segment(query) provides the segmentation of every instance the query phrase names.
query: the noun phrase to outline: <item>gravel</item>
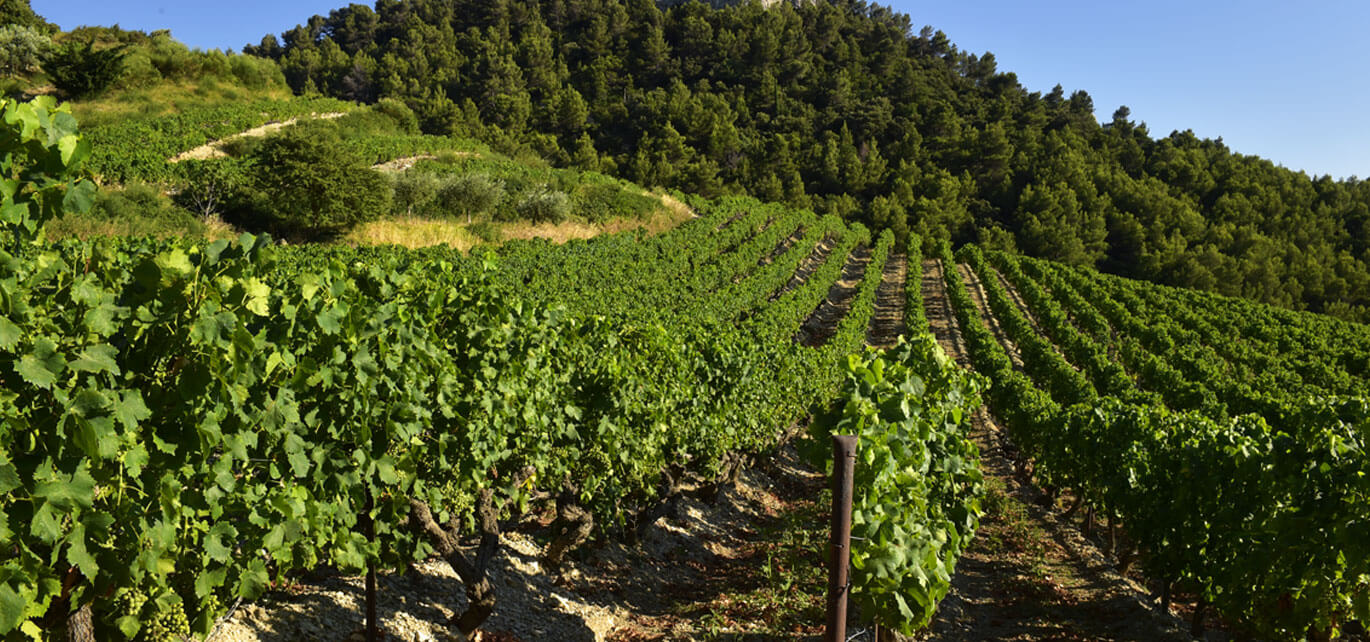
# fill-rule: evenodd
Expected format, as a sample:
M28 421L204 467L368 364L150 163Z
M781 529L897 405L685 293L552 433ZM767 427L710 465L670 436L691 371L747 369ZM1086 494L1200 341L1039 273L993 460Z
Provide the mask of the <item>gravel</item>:
M490 578L497 594L496 611L485 624L483 640L602 640L623 618L616 607L588 603L584 598L560 587L539 567L540 546L525 534L513 533L502 536L502 548L490 568ZM278 591L255 603L244 604L230 614L208 638L211 642L273 642L291 640L362 640L364 623L364 577L322 572L291 591ZM438 642L461 639L445 623L467 605L463 585L444 560L432 559L416 564L407 574L381 573L378 579L378 611L387 642Z

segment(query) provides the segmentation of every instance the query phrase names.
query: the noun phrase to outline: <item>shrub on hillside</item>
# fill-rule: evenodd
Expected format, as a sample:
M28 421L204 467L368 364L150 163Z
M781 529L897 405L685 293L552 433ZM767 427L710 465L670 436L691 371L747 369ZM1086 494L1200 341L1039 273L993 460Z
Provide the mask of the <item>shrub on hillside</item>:
M599 223L616 217L633 218L641 218L663 207L660 199L640 192L627 189L619 185L610 183L587 183L575 191L575 212L590 222Z
M412 135L421 133L416 113L403 102L392 98L383 98L374 107L375 111L391 118L399 127L402 133Z
M68 96L78 98L98 94L112 85L120 77L127 48L123 45L97 50L92 39L83 42L71 41L50 49L43 62L42 66L56 88Z
M231 55L228 60L231 71L243 86L252 89L262 89L268 87L284 87L286 83L284 76L278 64L273 60L246 55Z
M396 212L408 215L423 214L430 210L437 199L440 182L437 176L431 173L418 171L407 171L393 175L392 182L394 193L393 207Z
M47 231L54 238L85 237L96 235L144 236L166 237L173 236L198 236L204 234L205 226L196 216L175 204L157 188L143 183L132 183L121 189L104 189L99 192L90 211L84 214L69 213L51 222Z
M546 187L539 187L525 193L514 209L518 217L534 222L562 222L571 214L570 200L566 193Z
M257 136L237 136L228 139L219 144L219 150L230 156L236 158L250 157L262 144L264 138Z
M175 194L175 202L201 219L208 219L222 216L241 189L243 181L243 164L235 161L216 159L212 160L195 160L183 161L186 179L184 186Z
M50 37L44 33L32 27L11 24L0 27L0 73L10 76L27 73L37 67L52 44Z
M465 215L469 224L474 215L492 212L505 198L505 184L484 174L465 174L448 177L438 189L437 205L445 212L454 215Z
M250 157L246 191L235 208L234 217L241 225L299 239L313 239L339 234L359 223L375 219L389 210L392 195L390 183L380 174L341 150L336 140L313 138L291 128L281 134L267 138Z

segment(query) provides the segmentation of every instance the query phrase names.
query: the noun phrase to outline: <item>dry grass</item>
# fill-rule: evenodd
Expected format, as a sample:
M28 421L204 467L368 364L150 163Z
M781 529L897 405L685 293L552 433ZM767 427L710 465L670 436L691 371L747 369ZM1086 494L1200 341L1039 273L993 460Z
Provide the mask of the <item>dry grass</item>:
M205 230L205 237L210 240L231 240L236 239L241 235L242 231L219 218L218 215L214 215L209 218L204 220Z
M678 222L682 222L686 219L696 217L695 213L689 206L668 194L661 194L660 197L665 206L669 210L678 218Z
M127 221L101 220L87 217L71 216L65 216L49 221L43 231L48 239L54 241L68 239L86 240L99 237L130 236L138 233L134 226Z
M520 239L545 238L557 243L563 243L575 239L586 239L603 234L610 234L639 229L645 230L649 235L655 235L672 229L694 214L685 207L684 213L673 209L664 209L642 218L617 218L598 224L570 221L559 223L530 223L526 222L498 223L504 239Z
M417 248L438 245L448 245L464 253L481 241L467 230L465 224L450 220L403 216L365 223L356 227L342 238L342 242L360 245L398 245L410 248Z
M355 228L340 240L345 243L360 245L378 245L391 244L414 248L444 244L464 252L477 245L488 244L468 228L472 225L457 220L402 216L363 224ZM602 234L641 229L652 235L668 231L694 215L689 209L664 208L647 217L613 219L601 224L570 221L559 223L500 222L486 223L497 229L500 240L544 238L559 244L575 239L588 239Z

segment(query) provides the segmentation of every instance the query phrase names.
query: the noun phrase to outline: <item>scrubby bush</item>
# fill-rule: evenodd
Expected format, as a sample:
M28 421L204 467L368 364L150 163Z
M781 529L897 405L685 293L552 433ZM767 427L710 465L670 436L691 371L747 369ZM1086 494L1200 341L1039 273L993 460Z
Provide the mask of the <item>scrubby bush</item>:
M0 72L10 76L27 73L37 67L52 44L50 37L36 28L11 24L0 27Z
M156 187L140 183L132 183L121 189L105 189L100 192L89 215L94 219L125 224L133 234L160 236L202 234L204 227L195 215L177 205Z
M82 42L70 41L49 51L43 62L42 66L56 88L70 97L86 97L102 92L113 84L120 76L127 51L126 46L122 45L96 50L93 39Z
M202 219L222 216L235 196L239 193L243 182L241 176L242 164L237 162L217 159L183 161L186 179L186 184L175 196L176 203Z
M250 165L245 193L234 209L233 218L246 227L269 230L281 235L305 240L336 235L359 223L375 219L389 210L392 193L389 180L341 150L336 140L315 138L291 128L278 135L266 138L249 159Z
M151 58L146 50L134 49L127 54L123 61L121 73L118 80L118 86L124 88L143 88L152 86L162 82L164 78L161 72L153 63Z
M403 102L392 98L383 98L374 107L375 111L391 118L399 127L403 134L414 135L420 133L420 128L416 113Z
M394 195L393 205L396 212L408 215L423 214L429 211L436 201L440 184L439 178L432 173L417 171L394 173L392 180Z
M632 218L641 218L661 208L662 204L661 199L633 190L626 189L619 184L607 183L589 183L576 190L574 198L574 209L577 214L594 223L603 222L615 217Z
M274 60L245 55L230 55L229 60L229 65L233 75L244 86L251 89L261 89L269 87L282 87L286 85L284 76L278 64Z
M492 212L505 197L505 186L503 181L494 179L484 174L465 174L448 177L439 188L437 202L439 207L445 212L452 215L465 215L469 224L474 215Z
M140 183L131 183L120 189L104 188L97 194L93 207L86 213L69 212L50 221L45 228L46 235L52 240L107 236L198 237L206 234L208 227L193 214L178 206L157 187Z
M539 187L525 193L515 206L514 210L518 217L534 222L562 222L569 216L571 211L570 200L566 193L546 187Z
M249 157L260 147L264 139L259 136L236 136L219 143L218 148L227 155L236 158Z

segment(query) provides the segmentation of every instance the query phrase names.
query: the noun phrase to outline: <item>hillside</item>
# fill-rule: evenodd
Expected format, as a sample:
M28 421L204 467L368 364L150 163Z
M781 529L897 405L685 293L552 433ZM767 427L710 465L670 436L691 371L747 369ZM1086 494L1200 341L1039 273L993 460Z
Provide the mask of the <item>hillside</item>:
M601 174L572 169L554 169L534 158L509 158L474 140L419 134L411 111L393 100L366 107L330 98L267 97L229 102L213 98L187 102L143 115L127 115L81 129L94 150L86 166L103 186L92 212L60 218L47 228L51 239L108 235L175 235L232 238L242 231L270 231L291 239L360 244L394 243L414 247L443 243L463 250L512 238L586 238L603 232L637 228L660 232L691 216L688 208L677 200ZM299 167L303 178L318 179L317 166L335 163L369 182L359 189L324 181L319 188L334 195L319 201L317 207L342 207L348 218L328 224L322 214L311 213L303 224L287 224L265 199L288 160L262 152L296 138L311 141L315 156ZM73 111L100 114L118 112L129 93L117 89L99 99L73 102ZM163 83L149 88L154 94L174 90L175 84ZM343 199L348 194L369 196L365 201Z
M707 195L743 192L892 230L1010 249L1128 276L1364 320L1370 297L1370 189L1363 181L1309 177L1183 131L1157 137L1120 107L1110 122L1097 123L1089 93L1025 88L988 53L977 55L957 49L948 36L880 6L859 1L761 4L748 2L716 10L696 2L663 9L653 2L628 0L510 0L496 3L407 0L341 8L244 50L278 60L292 89L358 100L398 97L414 109L425 132L480 137L501 150L528 149L556 164L600 169L637 182Z

